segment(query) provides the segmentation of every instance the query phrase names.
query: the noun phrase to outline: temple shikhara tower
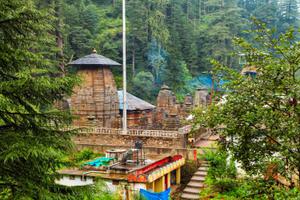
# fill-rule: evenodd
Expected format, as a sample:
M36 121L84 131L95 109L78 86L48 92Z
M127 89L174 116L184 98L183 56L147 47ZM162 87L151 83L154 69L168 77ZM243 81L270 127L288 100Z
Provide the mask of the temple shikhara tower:
M97 54L96 50L93 50L93 53L78 59L70 63L70 65L75 66L77 70L77 74L81 77L82 81L81 85L75 88L72 96L71 97L71 106L73 114L79 118L74 121L74 125L79 126L97 126L110 128L114 128L119 126L120 119L119 110L119 103L118 94L116 86L113 75L110 68L112 66L120 66L120 64L112 60L101 55Z

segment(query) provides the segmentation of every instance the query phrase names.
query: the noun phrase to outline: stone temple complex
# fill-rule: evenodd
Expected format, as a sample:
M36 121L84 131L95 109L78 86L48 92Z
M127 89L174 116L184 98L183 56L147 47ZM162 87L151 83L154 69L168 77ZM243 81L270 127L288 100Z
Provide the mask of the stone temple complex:
M191 95L187 95L182 103L178 102L175 95L168 86L163 85L157 97L157 102L156 106L149 103L129 93L126 93L127 101L127 116L128 130L124 133L121 121L124 109L123 90L117 90L113 75L110 67L119 67L120 64L99 54L94 50L91 54L78 59L70 63L82 80L81 85L76 87L64 108L69 108L76 118L73 123L73 127L79 127L80 132L73 140L78 150L88 148L99 153L105 153L106 155L87 162L82 167L59 170L61 177L56 180L57 184L68 186L81 186L94 184L99 176L111 191L119 193L121 199L133 199L134 194L138 191L145 192L166 192L175 191L181 181L181 168L185 163L185 159L195 159L195 150L188 149L187 145L189 140L188 135L191 130L191 125L184 126L184 122L190 116L190 112L194 107L207 104L207 90L197 91L195 100Z
M176 151L178 152L185 148L188 142L188 136L191 126L184 126L184 122L189 115L193 107L201 104L205 106L207 97L207 91L197 91L195 100L190 94L186 96L183 103L178 103L174 94L168 86L163 85L157 97L157 106L153 105L127 92L127 114L128 130L125 134L122 130L122 125L121 121L124 107L123 102L123 90L118 91L111 71L111 67L119 67L120 64L99 54L94 50L91 54L78 59L70 63L69 66L75 68L77 73L81 78L81 85L75 88L74 92L68 101L68 107L76 117L73 125L76 127L85 128L82 134L73 139L78 149L87 148L91 148L103 152L109 149L118 148L131 148L135 141L139 140L143 142L145 151L150 153L159 154L163 151L167 154ZM91 134L86 135L87 131Z

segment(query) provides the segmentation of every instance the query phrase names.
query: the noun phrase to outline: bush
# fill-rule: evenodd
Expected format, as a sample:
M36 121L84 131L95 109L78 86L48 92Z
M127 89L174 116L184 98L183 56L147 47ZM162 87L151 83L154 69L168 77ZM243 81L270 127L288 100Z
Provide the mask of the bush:
M220 150L216 152L210 151L205 154L206 160L210 161L210 167L208 171L207 183L214 186L216 190L222 193L223 192L229 191L236 187L237 186L236 179L237 172L235 167L234 162L232 159L228 159L228 153Z
M61 163L61 168L66 167L70 167L79 166L85 162L85 161L93 159L99 157L104 156L104 154L98 153L93 152L91 149L86 148L78 152L74 152L74 153L70 155L66 155L66 156L62 158Z
M86 148L81 151L75 154L74 157L75 162L78 162L76 163L83 161L89 160L94 158L98 155L94 155L96 154L91 150L87 148Z
M214 183L214 187L216 187L221 193L228 192L235 189L238 185L237 181L235 179L229 178L221 178L223 179L215 180Z

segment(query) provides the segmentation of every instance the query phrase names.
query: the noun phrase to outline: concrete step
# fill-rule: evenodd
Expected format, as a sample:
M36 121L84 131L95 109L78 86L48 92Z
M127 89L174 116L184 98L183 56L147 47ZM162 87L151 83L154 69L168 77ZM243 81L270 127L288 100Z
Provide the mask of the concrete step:
M193 181L205 182L203 181L205 181L205 177L201 176L194 176L190 179Z
M202 160L199 162L204 163L208 163L210 162L206 160Z
M181 199L184 200L199 200L200 198L199 194L192 194L188 193L184 193L181 195Z
M207 175L207 171L197 171L195 174L195 175L200 176L206 176Z
M211 166L206 164L201 164L200 167L204 167L209 168Z
M194 180L190 181L187 185L187 186L197 188L203 188L204 187L204 183L196 181L192 181Z
M195 188L187 186L183 191L185 193L199 194L201 190L201 188Z
M202 167L200 167L199 166L198 171L208 171L208 167L204 167L206 166Z
M210 166L210 163L207 163L203 162L199 164L201 165L200 166L206 165L204 166Z

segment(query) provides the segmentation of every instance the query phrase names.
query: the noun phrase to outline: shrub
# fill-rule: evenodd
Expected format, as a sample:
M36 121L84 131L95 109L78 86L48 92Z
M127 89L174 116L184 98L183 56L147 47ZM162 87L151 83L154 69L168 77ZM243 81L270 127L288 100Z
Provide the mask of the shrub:
M208 171L208 175L207 182L215 187L217 191L222 192L220 193L232 190L233 188L237 186L236 179L237 172L235 167L234 162L232 159L228 159L228 153L220 150L216 152L211 151L206 153L205 155L206 159L210 162L210 167Z
M104 156L104 155L100 153L96 153L91 150L91 149L86 148L78 152L74 152L73 154L69 155L67 155L61 159L61 167L69 167L80 166L85 161L93 159L97 157L99 157Z
M86 148L84 149L79 152L75 154L74 158L75 162L78 162L76 163L83 161L89 160L95 158L95 153L90 149Z

